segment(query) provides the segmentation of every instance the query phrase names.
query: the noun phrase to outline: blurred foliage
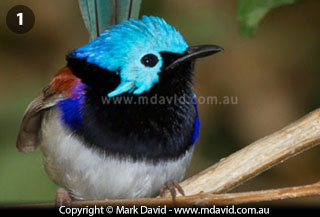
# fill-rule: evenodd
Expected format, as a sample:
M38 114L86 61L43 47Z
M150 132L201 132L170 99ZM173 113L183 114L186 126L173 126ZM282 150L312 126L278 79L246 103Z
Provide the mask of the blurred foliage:
M256 34L259 22L271 9L279 7L283 5L286 5L291 4L297 1L298 0L239 0L237 7L237 18L240 24L240 26L239 30L241 34L248 36L252 36Z

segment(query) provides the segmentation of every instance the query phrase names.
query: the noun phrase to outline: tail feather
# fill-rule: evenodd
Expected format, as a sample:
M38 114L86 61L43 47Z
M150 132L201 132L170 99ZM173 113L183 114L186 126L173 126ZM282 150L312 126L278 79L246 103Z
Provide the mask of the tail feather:
M143 0L79 0L79 4L82 15L85 25L89 32L90 40L92 40L99 36L103 31L107 29L111 26L119 23L130 18L138 18L140 9L141 1Z

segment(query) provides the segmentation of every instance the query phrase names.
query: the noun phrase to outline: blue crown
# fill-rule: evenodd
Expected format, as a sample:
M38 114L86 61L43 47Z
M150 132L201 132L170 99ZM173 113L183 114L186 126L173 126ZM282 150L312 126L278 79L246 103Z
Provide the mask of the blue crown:
M87 62L95 64L110 71L120 72L121 84L111 93L107 96L114 96L126 92L133 91L134 94L139 94L151 88L154 83L158 82L158 73L161 71L162 59L159 52L168 52L181 54L185 52L188 46L181 34L172 26L166 23L164 19L152 16L143 16L141 20L131 19L117 25L113 26L108 30L104 31L101 36L89 43L75 50L74 54L79 58L86 58ZM139 65L141 57L149 53L156 53L160 64L153 68L144 68Z

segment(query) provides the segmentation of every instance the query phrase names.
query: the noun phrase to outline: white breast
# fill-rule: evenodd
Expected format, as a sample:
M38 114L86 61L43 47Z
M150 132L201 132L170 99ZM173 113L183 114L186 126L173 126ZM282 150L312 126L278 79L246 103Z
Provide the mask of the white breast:
M54 182L70 191L75 199L84 200L118 199L127 198L150 197L157 195L163 184L168 180L173 180L182 181L192 156L193 148L180 158L176 160L154 164L143 161L135 162L131 160L121 160L117 157L107 156L96 150L88 148L67 129L61 124L57 110L51 109L44 119L42 129L42 141L41 149L44 155L44 161L45 169L49 176Z

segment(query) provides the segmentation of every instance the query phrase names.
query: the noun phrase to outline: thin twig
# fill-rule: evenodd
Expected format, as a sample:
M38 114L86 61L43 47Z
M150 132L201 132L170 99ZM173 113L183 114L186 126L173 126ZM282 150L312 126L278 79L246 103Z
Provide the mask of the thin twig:
M207 207L215 205L221 206L235 204L240 204L252 202L257 202L284 199L303 197L310 196L320 196L320 182L318 182L313 184L295 187L283 188L271 190L254 191L250 192L238 193L213 194L209 193L205 193L189 196L185 196L176 198L175 205L170 197L160 198L146 198L136 199L116 200L92 201L77 201L73 202L72 207L91 207L98 206L96 207L118 206L131 207L134 205L137 207L143 206L154 207L160 206L173 207L195 207L193 206ZM54 204L52 203L50 204L37 204L19 205L15 205L14 208L54 208ZM5 207L10 209L10 206Z
M299 120L280 130L272 134L253 143L225 158L220 160L219 162L198 174L192 177L187 179L180 184L184 190L186 195L193 195L201 192L208 193L219 193L228 191L240 184L250 179L264 171L314 146L320 143L320 109L317 109Z

